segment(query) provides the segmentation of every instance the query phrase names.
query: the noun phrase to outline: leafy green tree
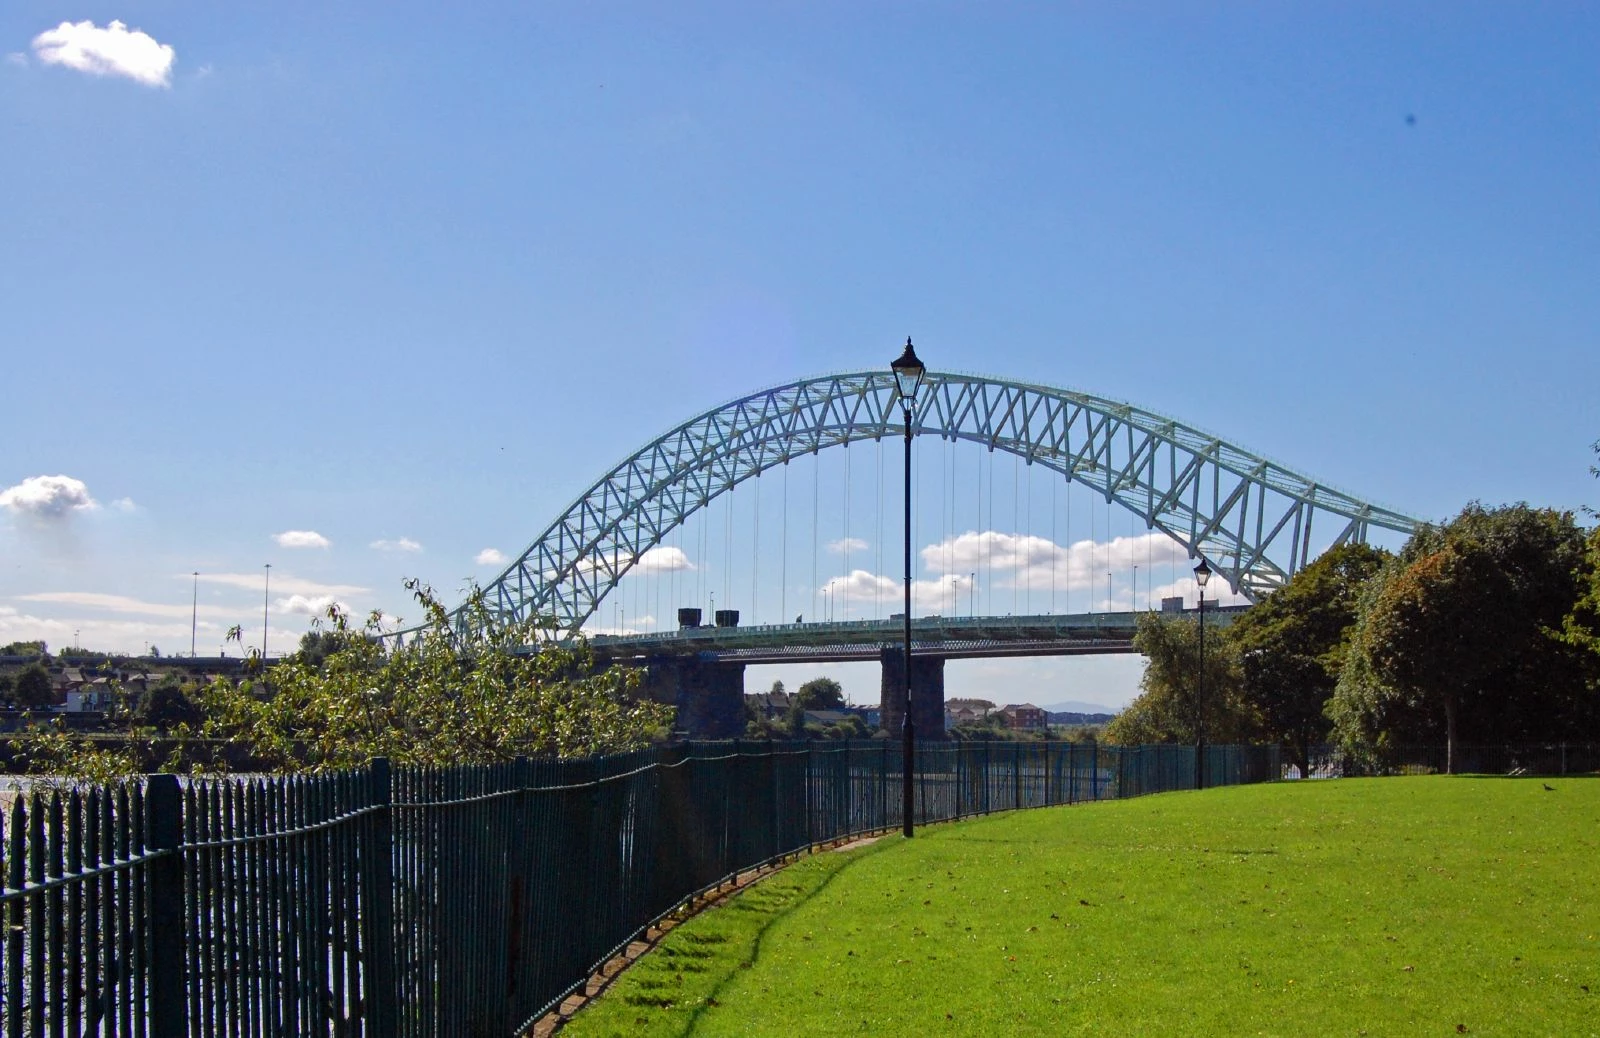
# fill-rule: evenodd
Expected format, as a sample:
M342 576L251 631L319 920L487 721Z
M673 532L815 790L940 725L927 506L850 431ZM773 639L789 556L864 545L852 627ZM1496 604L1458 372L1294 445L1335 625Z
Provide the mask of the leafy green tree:
M823 676L806 682L792 695L786 720L792 733L799 734L804 728L804 715L806 711L835 710L844 708L845 699L842 687L836 680Z
M35 641L13 641L0 649L0 655L17 656L27 657L44 655L47 651L47 643L41 640Z
M1564 641L1586 654L1591 688L1596 694L1600 694L1600 525L1590 531L1587 539L1584 562L1580 568L1580 595L1563 623ZM1600 518L1600 513L1592 508L1585 508L1585 512L1592 518ZM1590 473L1600 479L1600 466L1590 466ZM1600 440L1591 446L1596 455L1600 457Z
M41 709L54 704L55 698L51 680L47 670L41 663L35 662L25 667L15 676L12 698L20 709L28 710Z
M638 671L621 667L600 669L584 641L572 647L555 644L537 621L500 625L475 588L467 600L469 634L458 638L434 592L415 580L406 583L423 609L425 630L417 640L386 653L379 641L381 617L375 612L357 629L340 609L330 608L326 622L337 646L315 667L297 655L243 682L217 681L203 695L206 734L240 740L265 764L282 771L344 769L384 755L402 766L502 762L520 755L579 756L641 747L670 728L672 709L637 696Z
M1345 665L1328 708L1340 741L1352 749L1374 749L1388 743L1446 741L1448 769L1454 771L1460 743L1593 737L1600 716L1594 696L1584 694L1580 655L1556 634L1581 594L1585 539L1570 513L1517 505L1488 510L1475 502L1444 527L1424 527L1368 586L1362 598Z
M11 674L7 673L0 673L0 702L4 702L8 705L12 702L12 698L14 690L14 680Z
M204 718L203 713L190 697L187 691L176 675L168 674L163 680L145 690L140 696L134 710L134 719L137 724L156 728L164 732L172 730L181 724L198 729Z
M1390 557L1388 553L1361 543L1334 547L1295 575L1292 580L1233 621L1224 633L1238 653L1241 699L1260 720L1259 737L1282 744L1303 774L1308 774L1312 747L1327 740L1333 725L1324 710L1333 693L1356 618L1360 592Z
M1200 663L1198 622L1188 617L1169 617L1147 612L1138 618L1133 645L1145 658L1145 670L1140 682L1142 693L1107 726L1102 737L1108 743L1127 745L1163 742L1192 743L1196 741L1196 722L1203 708L1205 741L1215 744L1245 741L1258 728L1258 721L1240 695L1237 652L1229 641L1211 632L1206 637L1204 693L1201 698L1198 679Z

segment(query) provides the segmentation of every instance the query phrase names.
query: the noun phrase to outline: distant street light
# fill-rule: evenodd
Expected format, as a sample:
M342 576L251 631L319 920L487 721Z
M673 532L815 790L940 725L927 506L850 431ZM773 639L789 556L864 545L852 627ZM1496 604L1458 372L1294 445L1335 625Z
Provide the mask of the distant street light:
M1193 572L1199 589L1199 668L1197 678L1196 705L1196 741L1195 786L1197 790L1203 788L1204 778L1204 708L1203 704L1205 668L1205 642L1204 591L1212 572L1203 556Z
M198 571L195 571L193 575L194 580L193 585L192 614L191 639L191 658L196 658L196 647L197 619L197 599Z
M912 838L914 829L914 768L915 758L911 687L912 585L911 553L912 531L911 499L913 416L917 393L925 379L926 369L915 353L909 335L903 353L891 365L903 413L905 438L904 465L904 634L903 644L904 704L902 727L903 757L902 809L904 838Z
M263 610L263 636L261 656L261 661L264 666L267 656L268 632L269 627L268 606L270 591L270 574L271 564L265 564L265 576Z

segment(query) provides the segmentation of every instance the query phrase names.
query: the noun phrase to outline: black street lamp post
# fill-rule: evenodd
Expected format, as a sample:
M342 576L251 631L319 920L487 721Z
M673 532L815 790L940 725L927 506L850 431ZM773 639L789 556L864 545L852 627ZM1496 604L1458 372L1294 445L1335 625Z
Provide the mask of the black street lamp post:
M903 657L904 691L902 730L903 752L902 810L904 838L912 838L914 827L914 724L912 720L911 676L912 596L911 544L912 538L911 513L911 468L913 427L912 422L916 396L927 371L916 355L909 336L902 354L891 366L903 411L905 432L904 473L904 624Z
M1204 720L1205 640L1204 591L1212 572L1203 557L1193 571L1199 590L1199 666L1197 676L1197 688L1195 700L1196 746L1195 773L1195 786L1197 790L1203 788L1204 782L1205 725Z

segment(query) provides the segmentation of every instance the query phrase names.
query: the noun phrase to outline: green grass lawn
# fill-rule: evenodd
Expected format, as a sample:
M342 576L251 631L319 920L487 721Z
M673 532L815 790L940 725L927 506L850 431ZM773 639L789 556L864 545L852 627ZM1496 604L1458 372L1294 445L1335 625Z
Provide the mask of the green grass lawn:
M1238 787L1016 813L924 829L909 844L895 835L858 850L814 855L674 931L566 1027L564 1035L1058 1035L1600 1035L1600 779L1519 779L1418 777Z

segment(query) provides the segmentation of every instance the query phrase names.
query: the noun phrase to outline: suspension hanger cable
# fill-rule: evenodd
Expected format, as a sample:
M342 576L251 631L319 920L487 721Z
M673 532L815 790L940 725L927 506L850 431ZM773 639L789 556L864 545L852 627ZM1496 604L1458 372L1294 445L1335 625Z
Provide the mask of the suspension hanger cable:
M851 542L850 538L852 474L851 467L851 457L848 440L844 446L844 479L845 491L844 495L843 536L841 542L845 580L847 584L851 573ZM848 619L849 601L848 588L846 588L843 619Z
M782 505L780 518L782 535L781 543L780 602L779 623L787 623L786 595L787 587L787 555L788 537L787 533L789 460L786 447L782 475Z
M759 473L753 481L755 485L754 490L753 553L752 580L752 596L750 602L750 625L757 624L757 607L760 546L760 500L761 480Z

